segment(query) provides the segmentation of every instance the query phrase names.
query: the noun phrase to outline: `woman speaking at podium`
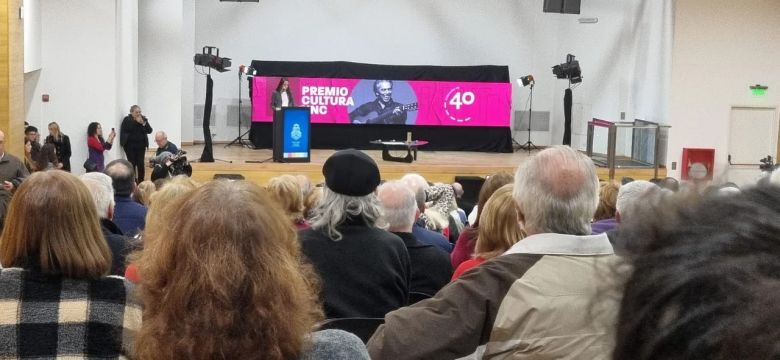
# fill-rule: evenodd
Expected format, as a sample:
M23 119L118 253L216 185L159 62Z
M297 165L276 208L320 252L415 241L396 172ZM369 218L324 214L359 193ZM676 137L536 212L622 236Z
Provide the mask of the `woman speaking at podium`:
M291 107L295 106L292 93L289 88L289 82L287 78L281 78L279 83L276 89L272 94L271 101L271 107L276 111L280 111L282 107Z

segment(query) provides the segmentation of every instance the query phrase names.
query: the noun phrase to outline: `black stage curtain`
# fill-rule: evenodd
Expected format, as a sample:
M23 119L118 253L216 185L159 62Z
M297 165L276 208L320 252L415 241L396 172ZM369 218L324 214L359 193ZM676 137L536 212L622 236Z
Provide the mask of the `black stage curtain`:
M387 125L317 124L311 124L311 147L318 149L341 149L345 148L368 149L376 148L368 142L375 140L406 140L406 132L412 132L414 140L425 140L430 142L421 150L501 152L512 152L511 131L509 127L466 127ZM263 61L253 60L252 65L258 76L293 77L315 77L371 79L386 78L396 80L449 81L478 82L509 82L508 66L403 66L367 64L347 62L307 62ZM253 122L250 131L250 139L256 148L272 148L272 122Z

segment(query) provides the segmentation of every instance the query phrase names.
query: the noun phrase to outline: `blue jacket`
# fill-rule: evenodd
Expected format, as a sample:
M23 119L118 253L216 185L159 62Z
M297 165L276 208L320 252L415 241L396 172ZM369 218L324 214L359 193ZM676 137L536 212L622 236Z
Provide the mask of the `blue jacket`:
M122 233L128 236L133 236L145 228L145 219L147 211L146 207L136 202L129 196L115 196L115 207L113 221L120 229Z
M412 233L416 239L420 242L424 244L432 245L448 253L451 253L453 249L452 245L445 236L441 234L427 229L415 223L412 230Z

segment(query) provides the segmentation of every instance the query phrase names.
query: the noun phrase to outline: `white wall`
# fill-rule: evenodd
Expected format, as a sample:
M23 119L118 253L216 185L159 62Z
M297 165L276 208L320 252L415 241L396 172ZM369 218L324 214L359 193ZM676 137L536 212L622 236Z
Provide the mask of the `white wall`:
M47 0L41 3L41 71L25 76L25 90L28 112L27 121L39 128L43 135L47 134L46 127L49 122L56 121L60 124L62 131L71 137L73 156L71 161L74 172L83 172L81 165L87 156L86 135L87 124L94 121L102 123L106 137L113 126L118 129L122 116L127 110L119 102L124 93L134 93L132 89L120 91L134 86L133 82L125 83L129 79L137 79L137 74L119 72L133 70L132 62L137 62L137 56L130 47L123 47L121 43L123 29L133 31L132 14L126 14L123 10L129 0L108 1L104 0ZM118 143L106 156L106 162L119 156ZM41 94L50 94L50 103L41 102ZM120 48L126 48L126 52L120 52ZM117 19L124 19L124 25ZM121 62L118 54L122 54Z
M41 33L42 25L41 20L40 0L23 0L23 6L24 10L23 15L24 47L24 74L41 69Z
M562 97L567 82L553 78L551 67L564 61L567 53L574 53L581 62L585 81L574 92L575 107L579 107L585 121L594 116L617 121L622 110L628 113L628 118L639 117L665 122L668 117L664 99L668 91L672 12L672 0L583 1L582 16L599 18L598 24L578 24L576 15L544 14L540 0L488 0L484 1L452 0L367 2L359 0L328 2L310 0L266 1L259 3L242 3L196 0L195 5L195 32L193 54L206 45L218 46L223 56L233 58L234 69L253 60L325 61L336 60L386 64L458 65L509 65L512 79L533 73L537 80L534 97L534 111L552 111L552 132L546 137L560 144L563 131ZM235 130L225 127L226 105L238 103L236 72L213 75L217 141L235 138ZM205 94L203 77L195 74L189 63L183 73L190 71L194 78L194 104L202 104ZM524 110L529 90L514 88L513 110ZM658 61L632 61L652 55ZM653 84L636 85L634 78ZM522 142L526 139L523 132L516 137ZM194 138L200 138L199 131L194 131ZM584 138L579 141L584 146Z
M181 140L183 68L181 59L185 46L183 35L183 7L182 0L139 0L138 5L138 18L144 20L138 23L138 43L143 45L138 50L139 74L139 93L138 102L155 131L165 131L169 139L176 144L180 144ZM153 133L149 135L150 145L153 146ZM126 104L128 109L133 104Z
M780 57L780 26L780 4L775 0L678 0L676 9L671 106L672 127L669 140L668 170L673 162L677 162L677 170L669 172L670 176L679 177L682 148L715 148L715 177L723 179L728 168L729 115L732 106L760 106L777 107L780 103L780 73L777 69L777 61ZM749 86L757 83L770 86L765 97L752 97ZM756 134L757 137L766 137L772 134Z

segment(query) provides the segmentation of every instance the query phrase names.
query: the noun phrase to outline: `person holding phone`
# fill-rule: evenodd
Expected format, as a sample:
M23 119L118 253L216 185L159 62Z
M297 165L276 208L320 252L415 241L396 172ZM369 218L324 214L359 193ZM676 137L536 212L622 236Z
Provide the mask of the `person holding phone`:
M124 150L128 161L132 164L136 174L137 174L136 183L143 181L145 176L145 163L144 159L146 150L149 146L148 134L151 134L153 130L146 117L142 115L141 107L137 105L133 105L130 109L130 113L122 120L120 131L120 144Z
M111 149L116 135L115 129L112 128L107 140L104 140L102 133L102 128L100 124L95 122L89 124L87 132L88 137L87 141L89 156L83 167L89 172L95 171L101 172L105 169L104 151Z

